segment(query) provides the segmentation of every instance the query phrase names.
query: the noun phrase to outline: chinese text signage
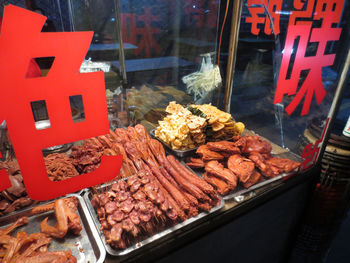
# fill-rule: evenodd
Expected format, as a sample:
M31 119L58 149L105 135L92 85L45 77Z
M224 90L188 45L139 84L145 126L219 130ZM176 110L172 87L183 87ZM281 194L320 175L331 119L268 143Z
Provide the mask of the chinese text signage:
M328 42L339 40L342 29L337 27L340 20L344 4L344 0L294 0L293 5L293 10L290 11L287 34L283 51L281 66L274 101L274 103L281 103L284 95L295 96L285 109L289 115L293 113L299 104L303 102L301 115L307 115L314 95L319 106L326 94L322 81L322 68L333 65L335 58L335 54L325 54ZM268 35L273 34L278 35L280 32L280 16L282 12L282 0L248 0L248 9L251 16L246 18L245 22L251 24L251 33L257 35L260 33L261 24L264 26L264 33ZM317 49L315 54L311 56L306 56L308 44L312 42L317 43ZM302 71L308 71L306 78L298 89ZM293 46L297 41L297 47Z
M47 175L43 157L42 150L49 147L109 133L108 119L103 72L99 72L80 74L79 69L91 42L93 32L78 32L42 33L41 29L47 17L10 5L5 7L0 36L0 78L2 82L1 87L0 106L0 121L5 120L27 191L31 198L37 200L47 200L85 188L111 180L118 175L122 161L122 156L103 156L99 168L93 172L58 182L50 181ZM30 102L44 100L47 106L51 127L43 130L36 130ZM44 77L31 77L26 74L32 59L40 57L56 57L48 74ZM85 113L85 121L73 123L69 100L69 96L82 95ZM10 183L6 171L0 170L0 191L9 187Z

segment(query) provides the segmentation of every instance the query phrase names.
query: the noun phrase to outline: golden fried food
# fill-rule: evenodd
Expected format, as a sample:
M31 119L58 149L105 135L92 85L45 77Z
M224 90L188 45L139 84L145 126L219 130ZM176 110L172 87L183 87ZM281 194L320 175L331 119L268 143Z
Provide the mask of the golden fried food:
M202 105L191 105L191 107L198 109L206 115L208 120L209 125L212 127L213 133L213 137L215 140L219 140L231 138L233 136L237 135L241 135L245 127L243 123L234 121L231 114L225 112L220 110L216 107L212 105L208 104L204 104Z
M162 120L163 121L158 121L159 125L155 131L155 136L170 145L174 150L183 149L190 149L195 147L204 143L206 138L204 129L207 124L206 119L192 114L191 112L179 104L173 101L169 103L168 107L166 108L166 112L171 113Z
M206 143L207 138L207 130L212 130L212 134L208 134L208 136L211 136L209 140L214 140L214 141L231 138L236 135L241 135L244 129L244 124L240 122L235 122L230 114L220 110L216 107L208 104L200 105L192 105L186 108L172 100L166 108L166 112L169 113L163 120L158 122L160 124L155 131L155 136L171 146L175 150L182 150L195 148Z

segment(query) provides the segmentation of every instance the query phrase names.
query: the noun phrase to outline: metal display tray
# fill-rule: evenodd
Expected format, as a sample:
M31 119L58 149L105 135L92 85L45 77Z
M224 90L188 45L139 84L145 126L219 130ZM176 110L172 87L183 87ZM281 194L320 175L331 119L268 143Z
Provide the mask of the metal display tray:
M171 235L175 235L176 232L198 221L208 215L211 215L219 211L224 205L224 201L221 197L220 204L214 207L208 212L201 212L196 216L188 219L183 222L177 224L149 237L144 240L133 245L123 250L118 251L114 249L108 244L106 243L105 238L103 232L99 230L99 233L106 250L109 255L116 256L125 256L147 246L161 239ZM101 225L99 221L95 210L92 206L91 202L92 194L90 190L84 194L84 199L90 212L94 222L97 229L100 229ZM104 186L100 186L97 190L98 190L106 186L105 184Z
M195 154L195 153L198 148L198 147L192 149L182 150L175 150L171 148L171 146L155 136L155 129L152 129L150 132L151 137L161 142L166 149L169 153L174 155L180 158L184 158L191 155Z
M225 200L238 199L235 201L241 201L239 197L247 194L262 187L277 181L283 178L296 174L298 172L292 172L288 173L283 173L275 177L267 179L267 178L262 176L259 182L255 184L248 188L245 188L241 185L237 185L237 186L233 191L222 197Z
M49 245L49 251L66 251L70 249L76 258L78 263L88 262L91 263L100 263L104 262L106 256L106 252L97 231L93 226L93 222L83 198L75 194L71 194L67 197L75 196L79 200L77 212L80 217L82 225L82 232L77 236L68 232L66 236L61 240L53 238ZM0 218L0 228L6 227L14 222L20 217L27 216L29 220L29 223L18 228L11 232L10 235L14 237L17 232L24 231L28 233L36 233L40 232L40 223L47 217L49 217L48 223L53 226L56 222L53 210L43 213L35 215L32 215L31 211L32 207L1 217ZM42 203L38 206L54 202L55 201L49 201L51 202Z

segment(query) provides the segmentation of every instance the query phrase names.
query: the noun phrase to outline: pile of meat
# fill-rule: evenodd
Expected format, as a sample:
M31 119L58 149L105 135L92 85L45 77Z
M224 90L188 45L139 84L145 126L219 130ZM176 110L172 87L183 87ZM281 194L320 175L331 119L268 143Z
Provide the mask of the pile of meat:
M96 138L92 138L88 140L82 145L72 147L70 157L73 162L73 164L77 170L80 174L87 173L91 172L97 169L101 161L101 157L103 153L103 147Z
M17 162L13 161L8 161L4 162L0 162L0 170L3 169L7 170L9 177L12 186L4 191L0 192L0 216L7 214L24 207L29 206L35 203L35 201L29 198L23 183L23 179Z
M52 239L43 233L36 233L28 234L23 231L17 233L15 237L11 236L10 232L19 227L23 225L28 224L28 217L21 217L15 222L9 226L0 230L0 262L15 263L48 263L53 262L72 263L76 263L77 259L73 256L71 251L48 251L48 246Z
M110 188L98 193L93 196L92 203L96 210L104 233L106 238L106 242L116 249L123 249L167 227L197 215L201 211L209 211L220 202L217 192L212 186L189 170L172 156L166 155L162 144L158 141L150 138L144 126L136 124L135 128L119 129L104 138L104 153L123 154L123 165L121 171L122 177L128 177L125 181L121 180L113 184Z
M79 174L73 164L73 162L66 154L62 153L52 153L54 154L50 154L44 158L44 160L49 179L53 181L60 181L80 175Z
M187 163L190 167L197 168L204 168L205 170L203 177L207 182L214 186L221 195L225 195L235 189L238 180L246 189L260 181L261 174L266 177L271 178L283 173L288 173L299 167L300 163L296 162L292 160L272 157L271 153L272 147L267 141L263 140L258 136L235 136L232 142L228 141L212 142L206 144L199 147L196 152L201 158L190 158L191 162Z

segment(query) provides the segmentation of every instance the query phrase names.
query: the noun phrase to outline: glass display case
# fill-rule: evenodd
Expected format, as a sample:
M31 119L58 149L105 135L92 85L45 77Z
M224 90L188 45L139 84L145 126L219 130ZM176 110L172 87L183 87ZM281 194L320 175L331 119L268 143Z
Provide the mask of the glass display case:
M320 161L347 83L349 60L349 2L342 0L337 1L317 0L299 1L247 0L243 1L215 0L146 1L124 0L49 0L5 0L0 7L0 33L0 48L12 39L4 34L10 31L10 12L20 12L20 26L33 15L33 20L47 18L43 25L35 52L32 44L28 40L28 51L21 53L29 62L25 79L60 79L56 55L46 51L40 56L40 39L66 35L66 52L76 51L83 54L79 71L68 75L72 77L78 75L103 76L104 83L88 81L79 89L62 87L62 92L69 88L71 93L64 106L58 103L61 94L56 84L52 84L57 90L57 104L54 95L43 92L36 96L27 91L19 92L19 97L29 96L33 126L32 130L53 135L74 133L69 140L60 139L56 145L43 144L40 163L51 182L69 182L102 169L103 157L123 156L115 176L65 197L45 204L33 200L26 190L34 163L23 169L25 160L15 137L7 108L1 110L0 143L1 171L7 171L12 186L0 193L0 226L27 216L34 227L25 226L25 232L41 231L53 237L53 248L63 250L59 229L61 221L55 226L47 225L42 212L51 213L50 225L63 213L67 230L72 230L63 240L70 252L65 252L66 261L73 255L79 262L164 261L184 260L191 253L204 261L219 259L257 261L259 256L286 260L293 245L299 221L307 205L314 180L318 176ZM92 30L85 52L77 48L81 42L69 43L69 34ZM66 120L58 107L69 107L70 122L56 133L52 131ZM80 232L69 217L73 213L81 219ZM4 52L0 53L0 69L7 69ZM61 64L74 71L73 61L78 58L72 56L71 60ZM102 131L103 119L111 132L95 134L95 130ZM13 85L11 78L3 86L2 94ZM254 238L249 228L262 232ZM215 238L224 243L220 247L213 245ZM8 67L11 71L17 67L13 61ZM269 248L269 242L276 242L275 248ZM26 115L24 125L30 125ZM28 146L36 146L34 139ZM241 236L231 240L237 232ZM18 120L23 119L18 109ZM218 251L210 253L211 246ZM251 244L251 249L242 247Z

